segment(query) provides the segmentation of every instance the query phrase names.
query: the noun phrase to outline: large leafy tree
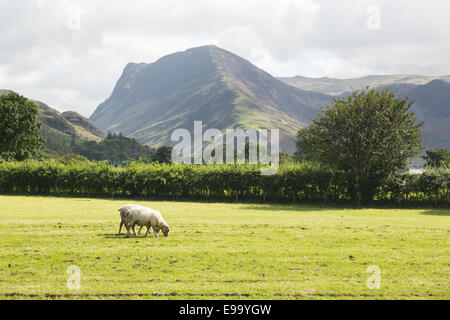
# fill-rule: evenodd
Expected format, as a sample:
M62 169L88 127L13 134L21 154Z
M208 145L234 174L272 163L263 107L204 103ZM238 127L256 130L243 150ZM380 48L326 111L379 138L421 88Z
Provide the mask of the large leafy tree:
M395 97L394 93L387 90L382 91L367 88L361 91L355 91L348 98L335 98L333 103L322 108L310 126L300 130L298 134L297 150L294 156L298 159L306 159L320 162L338 170L346 171L348 175L347 186L353 200L360 203L372 200L377 188L388 175L397 169L405 167L409 158L419 155L422 145L420 123L417 122L414 114L410 109L412 103L405 99Z
M40 124L37 120L39 110L35 104L19 94L13 92L6 95L0 96L0 159L11 160L22 160L36 156L39 152L43 141L40 134Z

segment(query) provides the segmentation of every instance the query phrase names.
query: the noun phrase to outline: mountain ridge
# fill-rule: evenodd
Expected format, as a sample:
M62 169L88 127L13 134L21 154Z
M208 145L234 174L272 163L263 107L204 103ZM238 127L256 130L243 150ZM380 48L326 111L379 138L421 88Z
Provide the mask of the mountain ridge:
M373 87L377 87L396 84L404 84L423 85L434 80L442 80L450 83L450 75L434 76L429 76L409 74L393 74L389 75L370 75L362 77L344 79L324 77L319 78L307 77L299 75L291 77L278 77L278 79L288 84L301 89L319 92L330 95L338 96L355 90L359 90L363 89L367 86Z
M295 138L297 130L308 124L318 106L332 101L329 96L296 88L282 82L243 58L223 49L210 45L190 49L165 56L149 64L127 64L110 97L97 108L90 118L95 125L106 131L121 132L153 147L170 143L170 132L178 128L185 128L192 131L194 120L202 120L206 128L216 128L222 130L229 128L280 128L282 138L280 144L283 151L291 153L295 148Z

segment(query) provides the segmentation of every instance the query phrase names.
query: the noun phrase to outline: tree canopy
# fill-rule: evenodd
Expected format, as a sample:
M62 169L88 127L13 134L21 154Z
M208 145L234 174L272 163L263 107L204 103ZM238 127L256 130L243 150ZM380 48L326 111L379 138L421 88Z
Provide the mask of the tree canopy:
M300 130L298 134L297 150L294 157L298 160L303 159L317 161L335 169L348 172L347 185L353 200L360 202L369 202L373 197L377 188L388 175L397 169L406 167L408 159L419 155L422 145L420 124L416 120L415 115L410 109L412 102L402 98L398 98L391 92L387 90L379 90L366 88L365 90L355 91L348 98L335 98L332 104L327 105L321 109L310 126Z
M84 141L79 144L75 142L72 147L73 152L83 156L90 160L100 161L107 160L116 165L124 165L140 159L151 159L155 151L151 148L145 145L142 145L132 138L125 137L120 134L118 135L109 133L107 137L102 142L88 141Z
M37 120L39 109L32 101L16 93L12 92L8 94L0 96L0 159L11 160L23 160L34 157L38 155L43 141L40 134L40 124Z

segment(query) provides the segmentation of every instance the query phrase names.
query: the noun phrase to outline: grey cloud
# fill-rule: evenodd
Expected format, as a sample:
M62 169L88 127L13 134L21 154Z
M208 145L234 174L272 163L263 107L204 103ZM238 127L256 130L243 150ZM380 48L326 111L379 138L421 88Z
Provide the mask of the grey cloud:
M166 54L205 44L215 44L241 55L274 75L296 75L346 77L393 73L450 74L449 14L450 4L447 0L414 1L400 0L342 0L338 1L316 0L246 1L183 0L155 1L84 0L80 1L54 0L0 0L0 88L9 88L45 102L61 110L74 109L89 117L98 104L109 96L126 63L131 62L151 62ZM378 5L381 11L381 29L369 30L366 26L368 5ZM79 31L68 28L70 6L77 6L81 11Z

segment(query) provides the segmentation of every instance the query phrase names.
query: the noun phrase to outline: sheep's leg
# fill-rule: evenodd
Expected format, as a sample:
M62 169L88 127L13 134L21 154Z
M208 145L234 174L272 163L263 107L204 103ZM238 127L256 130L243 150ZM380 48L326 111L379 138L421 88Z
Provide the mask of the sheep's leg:
M130 236L130 228L129 224L124 225L126 226L127 232L127 238L131 237Z
M157 232L159 232L159 229L154 227L153 228L155 236L155 237L159 237L158 236Z
M134 224L130 227L132 227L133 232L135 236L137 236L135 230L135 224Z
M150 229L150 226L148 224L147 229L145 236L149 236L148 235Z
M120 235L122 227L124 223L122 220L120 223L119 232L118 232Z
M143 227L144 226L140 226L140 228L138 232L139 236L141 232L141 231Z

